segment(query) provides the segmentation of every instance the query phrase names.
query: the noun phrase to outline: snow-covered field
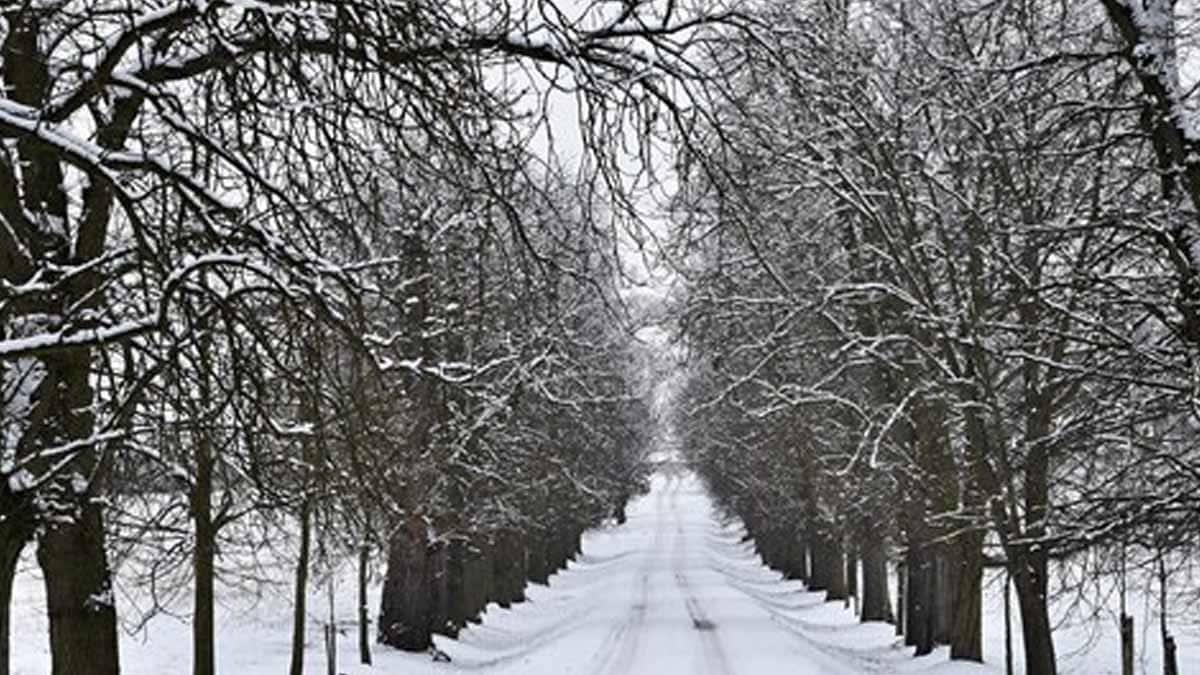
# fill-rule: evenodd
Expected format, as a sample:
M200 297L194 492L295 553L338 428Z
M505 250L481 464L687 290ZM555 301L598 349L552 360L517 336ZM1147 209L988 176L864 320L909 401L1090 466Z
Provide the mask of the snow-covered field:
M945 648L918 660L899 644L890 624L859 624L850 610L764 568L738 523L724 523L698 481L691 474L655 475L650 494L631 505L628 524L587 533L582 557L552 578L549 586L530 586L528 601L506 610L490 605L482 624L466 629L458 640L438 639L438 647L451 657L451 663L434 663L428 655L408 654L374 646L374 667L359 666L353 627L339 642L339 672L417 674L477 671L528 675L570 673L742 673L749 674L933 672L942 674L1003 672L1002 600L992 583L985 622L985 666L949 662ZM218 671L238 675L275 675L286 671L289 658L291 604L287 591L251 598L226 596L218 614ZM185 607L178 616L158 615L142 630L122 637L123 672L135 674L185 673L190 671L190 637ZM40 582L31 561L18 581L14 607L13 665L16 673L45 673L49 666ZM1063 628L1058 640L1064 673L1119 673L1115 627L1107 637L1085 626ZM312 590L308 672L325 672L321 621L329 609L324 588ZM354 619L353 569L347 563L336 593L339 618L350 627ZM1194 634L1181 634L1181 672L1191 672L1200 654ZM1140 663L1148 673L1160 672L1155 651ZM375 612L380 588L376 583L370 602ZM1139 631L1139 640L1155 641L1155 633ZM1017 672L1023 672L1017 642Z

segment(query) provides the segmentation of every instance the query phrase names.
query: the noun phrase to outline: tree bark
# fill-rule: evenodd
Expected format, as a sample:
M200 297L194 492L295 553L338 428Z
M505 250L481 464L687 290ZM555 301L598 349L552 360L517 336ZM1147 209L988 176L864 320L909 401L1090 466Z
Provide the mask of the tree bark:
M613 516L617 524L620 525L627 523L627 505L631 495L626 491L622 491L616 496L613 512Z
M450 594L448 569L449 565L449 546L445 540L434 540L427 545L426 550L424 577L424 592L428 593L430 611L428 621L428 630L432 633L447 634L447 626L450 621Z
M863 588L861 621L887 621L890 617L890 611L887 584L887 575L886 556L883 542L875 540L868 540L863 549Z
M300 549L295 574L291 651L289 671L290 675L303 675L306 619L306 607L311 539L311 504L306 497L301 505L299 517L300 533Z
M213 675L215 668L214 582L217 529L212 512L213 472L214 455L211 440L203 419L193 419L193 443L195 477L190 504L195 536L193 556L194 588L194 612L192 632L194 675ZM201 409L196 414L205 416L209 404L208 371L200 375Z
M534 583L547 585L550 573L549 565L547 559L547 548L545 535L540 532L535 532L527 537L527 570L528 580Z
M358 569L358 610L359 645L360 663L368 665L372 665L372 657L370 648L369 629L369 610L367 598L367 587L369 579L370 546L365 543L359 546Z
M920 656L931 653L934 646L934 616L935 592L933 576L934 572L934 560L928 549L911 545L906 554L905 569L907 574L905 606L907 614L905 643L916 648L915 655Z
M805 548L795 530L789 528L787 532L786 551L786 565L782 571L787 579L798 580L806 582L808 578Z
M195 537L194 564L195 587L194 592L193 641L193 675L213 675L215 668L214 578L215 574L216 530L212 519L209 486L201 495L198 481L197 494L194 500Z
M845 576L847 592L847 599L848 603L853 602L855 611L858 612L858 560L855 551L851 548L847 547L845 558Z
M810 548L811 562L811 568L808 589L814 591L828 590L832 584L833 576L833 558L828 538L823 534L817 532L815 525L808 539Z
M982 595L983 561L982 549L984 534L981 530L959 534L957 545L957 595L954 605L954 622L950 643L952 660L983 661L982 642Z
M955 604L958 598L957 578L959 570L955 557L954 547L942 543L935 548L933 582L934 580L934 641L938 644L951 644L954 627Z
M826 597L827 602L848 599L848 586L845 573L846 567L843 539L840 535L834 535L830 540L829 550L830 554L829 567L830 580Z
M496 535L493 568L493 592L492 597L501 607L508 608L513 604L524 600L524 586L526 577L525 566L525 553L519 536L514 530L502 529Z
M432 644L430 628L434 600L428 570L430 553L424 523L414 518L394 534L389 545L387 571L383 590L378 630L380 642L396 648L409 651L426 651Z
M1050 622L1041 583L1034 579L1023 556L1018 556L1014 561L1017 568L1013 570L1013 579L1016 589L1021 620L1027 675L1055 675L1057 671Z
M1049 451L1046 439L1051 432L1051 407L1048 394L1042 390L1040 370L1036 364L1028 364L1025 370L1026 440L1030 447L1026 461L1023 489L1025 504L1025 526L1023 532L1012 532L1009 536L1020 536L1033 542L1028 544L1010 545L1008 555L1018 566L1013 575L1021 615L1028 675L1054 675L1056 671L1055 653L1047 606L1048 582L1048 554L1045 546L1040 540L1046 536L1046 520L1049 502Z
M480 623L493 593L492 587L494 576L493 570L494 562L494 546L491 539L483 536L476 538L470 548L470 571L468 575L471 598L470 613L467 619L474 623Z
M20 556L34 532L33 521L28 504L6 503L2 512L5 518L0 521L0 675L9 675L11 668L11 612L12 594ZM7 486L3 485L0 489L10 502L19 497L8 492Z
M437 627L437 631L451 637L456 637L458 633L466 624L467 618L470 614L466 575L467 571L467 540L462 537L453 537L447 544L446 550L445 583L447 608L447 620L441 625Z
M116 615L110 571L107 560L102 505L94 498L100 489L99 451L94 447L83 451L75 458L70 472L50 486L55 508L64 510L63 519L53 518L40 537L37 555L46 585L53 675L116 674L119 670ZM91 356L89 350L78 350L45 359L46 373L39 390L38 407L45 406L41 414L45 425L35 431L37 441L51 447L66 441L87 439L94 433L94 420L90 412L94 398L89 378ZM80 480L90 482L82 491L75 483Z
M81 507L81 512L73 522L50 525L40 538L37 557L44 575L50 624L50 637L53 675L110 675L119 672L117 644L116 613L112 595L111 576L105 557L102 512L100 504L90 501Z

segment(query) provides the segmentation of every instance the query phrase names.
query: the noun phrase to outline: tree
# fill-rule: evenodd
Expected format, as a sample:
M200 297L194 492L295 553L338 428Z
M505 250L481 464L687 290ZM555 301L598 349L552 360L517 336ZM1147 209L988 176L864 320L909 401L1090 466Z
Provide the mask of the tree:
M10 5L3 12L0 184L0 275L4 303L0 347L8 400L5 438L6 484L18 488L5 498L4 561L14 562L23 543L39 530L39 559L46 574L55 673L116 672L118 665L101 499L114 458L135 435L125 420L158 363L152 360L124 362L149 371L111 370L112 387L97 397L96 374L131 344L149 344L175 317L180 289L204 270L253 270L270 291L311 307L312 315L369 347L374 360L388 334L349 334L338 310L357 289L360 271L388 262L354 246L329 247L330 238L354 242L356 230L331 203L347 199L384 138L430 170L449 156L480 161L486 187L522 143L522 123L508 92L495 88L486 73L506 67L552 70L566 66L583 98L593 131L609 128L634 110L664 109L678 123L686 116L668 94L667 83L692 75L689 47L707 27L732 17L669 6L664 13L639 3L612 11L598 3L587 10L595 21L574 22L565 14L488 2L466 13L441 3L348 5L339 2L262 8L221 2L172 4L159 7ZM592 137L588 147L600 158L608 157L604 144ZM615 162L599 162L611 179Z

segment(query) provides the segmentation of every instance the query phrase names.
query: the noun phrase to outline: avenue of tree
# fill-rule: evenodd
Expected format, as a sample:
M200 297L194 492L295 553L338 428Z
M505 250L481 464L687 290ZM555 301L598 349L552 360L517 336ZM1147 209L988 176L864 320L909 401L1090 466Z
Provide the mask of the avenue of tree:
M1189 4L1167 1L833 2L765 3L760 39L725 45L711 57L735 75L714 105L713 119L681 158L684 188L677 198L675 252L684 280L674 308L691 367L677 425L686 431L682 445L717 495L747 525L767 563L836 599L860 595L862 620L893 620L919 656L947 643L954 659L982 660L981 589L985 566L1001 567L1014 592L1028 674L1057 672L1050 603L1070 592L1087 612L1106 583L1135 578L1154 583L1167 673L1175 672L1169 619L1193 600L1194 589L1172 588L1171 579L1189 572L1200 533L1196 347L1200 345L1200 163L1189 69L1198 35ZM898 573L899 598L888 598L887 574Z
M952 658L980 660L983 570L1001 567L1015 589L1028 673L1057 672L1049 602L1121 574L1154 579L1161 592L1161 641L1170 652L1170 615L1200 536L1200 405L1200 135L1191 69L1200 28L1189 3L1166 0L803 0L566 2L327 0L0 0L0 675L9 672L9 608L19 559L32 547L44 578L54 674L113 674L120 670L115 568L161 590L163 605L190 595L195 674L215 672L214 605L223 588L247 582L246 559L292 566L295 604L292 675L304 672L305 594L338 559L355 559L363 594L375 565L387 566L377 626L361 607L360 653L368 661L372 638L403 650L428 650L433 632L453 635L492 601L510 605L578 552L581 532L613 517L646 485L646 453L669 427L715 496L745 522L766 562L834 599L858 597L863 621L894 621L917 655L949 643ZM642 323L666 313L687 356L685 383L666 421L652 405L660 356L634 337ZM678 283L664 310L625 293L629 240L658 244ZM557 131L547 103L557 96L577 105L582 155L559 163L540 146ZM671 173L671 233L640 229L645 184Z
M732 17L702 8L473 2L16 1L0 7L0 485L0 674L9 672L9 606L19 557L32 545L45 582L53 672L62 675L119 672L119 615L112 575L117 565L156 593L148 614L181 593L191 594L195 674L215 671L214 601L221 589L246 583L247 560L293 564L295 612L291 673L303 672L307 589L338 557L357 557L364 590L374 562L388 566L376 636L396 648L426 650L432 631L452 634L492 600L508 605L576 554L581 531L614 514L644 486L646 436L653 428L641 374L651 355L632 336L635 317L621 300L617 234L631 219L615 132L654 128L653 116L684 121L667 88L692 76L691 43ZM542 97L554 91L574 94L584 143L578 169L550 162L535 140L555 131ZM363 658L369 659L368 611L363 608L359 639Z

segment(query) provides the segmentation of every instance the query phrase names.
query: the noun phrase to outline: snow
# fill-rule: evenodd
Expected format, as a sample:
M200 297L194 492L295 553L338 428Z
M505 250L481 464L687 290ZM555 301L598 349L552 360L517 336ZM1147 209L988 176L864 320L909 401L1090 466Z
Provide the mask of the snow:
M108 327L67 330L18 338L0 339L0 358L13 358L52 349L83 345L95 345L119 340L147 332L157 327L158 317L145 317L137 320L126 321Z
M8 489L15 494L31 488L36 484L35 478L28 470L21 468L12 473L8 478Z
M861 623L843 603L831 603L763 566L739 523L724 520L695 477L673 462L653 477L650 493L630 504L628 523L585 533L582 556L551 578L549 585L528 586L528 600L507 610L490 604L481 624L468 627L457 640L436 637L437 647L451 658L449 663L434 662L429 655L404 653L373 644L374 667L359 666L354 624L356 608L353 562L348 559L334 576L338 623L345 631L338 641L338 671L350 675L393 673L428 675L470 672L531 675L545 674L802 673L934 673L945 675L1003 672L1002 606L997 584L989 584L985 613L985 665L949 661L944 646L927 657L913 658L887 623ZM253 592L224 589L217 610L218 672L253 675L285 672L289 657L291 611L286 565L279 565L279 586ZM133 675L190 671L190 629L184 606L152 617L142 629L122 636L122 671ZM31 550L27 550L14 595L13 673L48 673L43 597ZM1056 635L1063 673L1119 673L1115 641L1069 625ZM310 592L307 671L324 673L323 623L328 615L327 585L318 576ZM118 584L115 600L121 612L148 601L149 590ZM1180 659L1184 670L1200 653L1200 644L1182 639ZM1153 647L1152 623L1139 619L1139 646ZM379 606L380 585L375 583L368 602L373 614ZM1153 659L1141 659L1138 672L1158 672ZM1017 672L1022 672L1019 626L1015 626Z

